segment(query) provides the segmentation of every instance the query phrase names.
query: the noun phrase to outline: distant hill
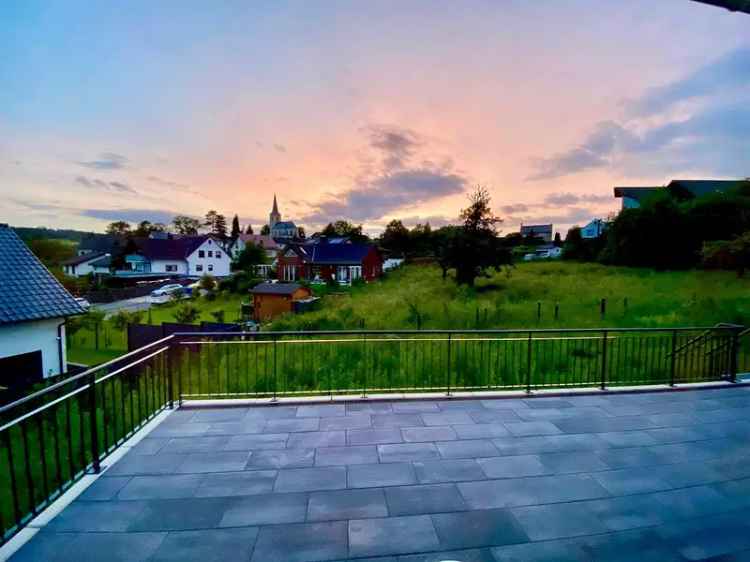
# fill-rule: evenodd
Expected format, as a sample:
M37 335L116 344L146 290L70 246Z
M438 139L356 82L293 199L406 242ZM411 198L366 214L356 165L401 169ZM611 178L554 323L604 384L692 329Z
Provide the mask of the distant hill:
M79 243L83 237L91 234L91 232L69 229L54 229L42 227L12 227L21 239L27 242L34 240L48 239L63 240L68 240L77 243Z

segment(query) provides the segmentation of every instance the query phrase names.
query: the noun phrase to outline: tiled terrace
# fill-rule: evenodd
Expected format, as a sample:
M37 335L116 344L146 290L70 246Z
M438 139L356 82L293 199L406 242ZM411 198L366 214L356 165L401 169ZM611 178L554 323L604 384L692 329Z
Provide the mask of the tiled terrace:
M256 562L346 560L411 561L601 561L750 560L750 387L739 386L717 390L521 399L406 401L216 409L182 409L173 413L20 550L12 561L218 560Z

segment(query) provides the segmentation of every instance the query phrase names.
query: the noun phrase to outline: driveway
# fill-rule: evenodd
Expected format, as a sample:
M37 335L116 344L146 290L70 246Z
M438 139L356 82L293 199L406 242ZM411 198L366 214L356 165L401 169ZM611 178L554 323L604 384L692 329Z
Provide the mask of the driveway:
M109 303L92 304L92 307L105 313L108 317L122 310L129 312L141 311L145 311L151 306L148 300L148 296L134 298L117 301Z

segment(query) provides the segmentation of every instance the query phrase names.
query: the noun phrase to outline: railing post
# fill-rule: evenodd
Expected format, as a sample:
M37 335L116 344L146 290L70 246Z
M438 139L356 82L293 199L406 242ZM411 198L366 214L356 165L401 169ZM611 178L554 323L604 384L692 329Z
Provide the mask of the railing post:
M174 410L174 378L173 369L172 354L173 350L172 343L170 340L166 353L166 360L167 378L169 398L169 408Z
M531 393L532 364L532 334L531 330L528 334L527 355L527 361L526 384L526 389L527 395Z
M602 347L602 352L601 375L601 383L600 387L602 391L606 389L606 380L607 358L607 352L608 334L607 330L603 330Z
M670 358L669 367L669 386L674 386L674 382L677 369L677 330L672 330L672 353Z
M94 371L89 377L89 397L90 419L90 432L93 469L95 474L100 473L101 469L99 454L98 431L97 397L96 394L96 374Z
M361 398L367 398L367 377L368 373L367 352L367 336L363 332L363 362L362 360L363 368L363 389L362 393ZM364 319L362 322L364 326Z
M277 337L275 334L273 337L273 395L272 402L277 402Z
M732 337L730 349L730 380L733 384L737 382L738 363L739 345L739 331L736 329L732 329L731 336Z
M446 395L450 396L451 394L450 375L451 371L451 348L452 334L449 333L448 336L447 360L446 377L446 385L447 391Z

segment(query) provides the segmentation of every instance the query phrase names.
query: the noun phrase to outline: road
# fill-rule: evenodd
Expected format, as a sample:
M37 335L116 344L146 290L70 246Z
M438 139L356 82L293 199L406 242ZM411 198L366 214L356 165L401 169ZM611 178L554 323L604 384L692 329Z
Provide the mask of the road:
M108 316L112 315L122 310L129 312L141 311L145 311L151 306L148 301L149 297L146 296L116 301L109 303L92 304L92 307L103 312Z

